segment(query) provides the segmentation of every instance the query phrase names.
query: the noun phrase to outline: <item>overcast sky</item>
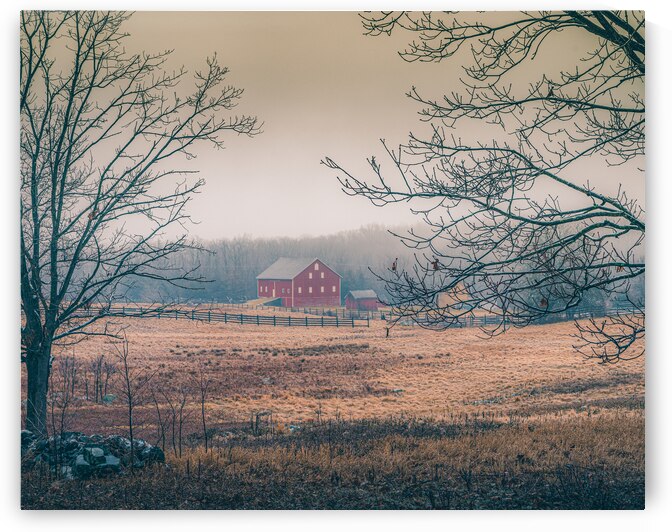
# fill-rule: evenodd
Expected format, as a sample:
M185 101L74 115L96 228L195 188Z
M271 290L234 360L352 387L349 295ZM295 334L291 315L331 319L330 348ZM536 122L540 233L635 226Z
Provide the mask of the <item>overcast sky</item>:
M402 224L413 221L406 208L380 209L359 198L350 198L341 192L334 173L318 163L326 155L356 167L362 167L366 157L379 150L381 136L400 143L417 120L417 106L403 96L414 81L431 81L431 73L445 76L446 69L429 65L410 65L400 60L390 39L364 38L357 13L136 13L124 26L131 36L126 44L129 51L137 47L152 51L173 48L172 65L184 64L191 72L202 65L206 56L217 52L220 63L231 68L229 82L245 90L237 112L256 115L263 123L263 133L254 138L227 137L225 151L201 150L195 164L207 182L203 192L195 198L189 209L201 223L192 230L199 237L210 238L247 234L263 236L330 233L371 223Z
M417 114L419 106L403 95L415 84L423 93L437 97L459 87L460 59L435 64L403 62L396 53L411 37L402 33L389 38L364 36L358 14L351 12L179 12L137 12L124 26L130 34L126 47L130 53L142 49L153 52L174 48L170 67L184 65L192 72L203 65L206 57L216 51L221 64L230 67L229 83L245 89L238 113L257 115L264 124L262 134L254 138L227 137L225 151L200 150L194 165L207 181L202 193L195 198L189 210L200 223L192 229L194 234L206 239L249 234L255 236L318 234L331 233L372 223L398 226L414 222L406 206L375 208L366 199L347 197L340 189L334 173L318 163L326 154L348 168L365 169L365 158L373 154L385 164L379 139L384 137L393 147L404 141L409 131L423 130ZM586 49L587 42L568 34L562 46L548 52L553 64L565 62L567 66Z

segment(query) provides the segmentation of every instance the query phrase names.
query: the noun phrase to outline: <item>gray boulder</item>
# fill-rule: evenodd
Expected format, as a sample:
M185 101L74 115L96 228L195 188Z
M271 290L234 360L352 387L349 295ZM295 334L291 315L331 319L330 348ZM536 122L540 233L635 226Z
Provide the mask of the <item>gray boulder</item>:
M85 458L83 454L78 454L76 457L73 471L74 475L80 478L85 478L89 477L92 471L92 468L88 461Z
M141 468L149 464L166 462L163 450L141 439L134 439L132 445L130 439L117 435L107 436L95 435L89 436L76 432L65 433L45 439L38 439L29 431L22 431L22 468L29 469L40 463L48 464L55 471L59 471L63 479L80 478L123 473L124 469L132 464L134 468Z
M121 472L121 464L120 459L113 455L109 454L104 456L105 462L100 464L96 466L96 471L102 474L115 474Z
M84 449L84 454L87 461L93 466L95 466L106 463L105 452L102 448L98 447L88 447Z

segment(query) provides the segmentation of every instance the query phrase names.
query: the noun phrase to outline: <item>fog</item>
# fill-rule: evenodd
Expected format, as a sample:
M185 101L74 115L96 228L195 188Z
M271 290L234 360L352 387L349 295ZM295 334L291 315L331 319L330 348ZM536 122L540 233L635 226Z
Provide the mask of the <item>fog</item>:
M184 65L191 74L203 66L206 58L216 52L220 63L230 68L229 83L245 90L236 113L257 115L263 123L263 132L255 138L224 136L225 150L202 146L187 166L207 181L201 193L195 196L188 209L198 224L188 227L193 236L208 240L238 236L269 237L331 234L375 223L390 226L409 225L417 221L405 203L378 209L364 199L348 197L340 189L335 173L319 163L327 155L354 172L367 171L366 158L374 154L388 175L395 173L379 142L384 137L392 148L405 141L409 132L424 132L429 127L418 119L419 106L404 95L412 86L435 98L460 88L461 55L440 63L406 63L397 54L412 36L402 33L376 38L364 36L358 14L351 12L136 12L123 27L130 34L126 42L127 52L173 50L166 68L176 69ZM526 68L538 71L571 67L591 47L590 36L584 33L563 32ZM604 160L583 161L579 181L614 187L623 182L633 196L644 198L644 181L636 170L624 168L616 179L603 174ZM471 124L455 134L487 141L492 137L485 125Z

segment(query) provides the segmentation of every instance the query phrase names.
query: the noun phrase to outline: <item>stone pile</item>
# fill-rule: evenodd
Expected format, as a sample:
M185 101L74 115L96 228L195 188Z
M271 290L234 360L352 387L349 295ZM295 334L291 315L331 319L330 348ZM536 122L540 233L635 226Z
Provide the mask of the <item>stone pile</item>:
M153 463L164 463L165 456L161 448L152 445L141 439L133 439L133 456L131 456L131 440L119 435L108 436L94 435L88 436L79 432L68 432L45 439L39 439L31 431L23 430L21 436L22 467L29 469L41 463L47 464L54 471L59 471L64 478L88 478L92 476L101 476L118 474L128 467L141 468Z

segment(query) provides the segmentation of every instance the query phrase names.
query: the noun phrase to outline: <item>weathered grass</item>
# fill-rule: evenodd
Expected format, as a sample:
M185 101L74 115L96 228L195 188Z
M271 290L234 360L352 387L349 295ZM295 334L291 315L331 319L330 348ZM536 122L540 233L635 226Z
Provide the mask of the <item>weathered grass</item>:
M22 503L24 508L156 508L283 509L406 508L410 509L453 508L536 508L589 509L644 508L644 465L643 417L640 411L596 416L581 415L568 418L544 417L532 422L518 420L503 424L477 420L464 424L435 423L430 420L405 419L328 422L309 426L294 434L252 436L244 433L207 453L202 447L192 447L180 458L170 458L166 467L155 467L132 476L96 481L52 481L45 471L34 470L23 475Z
M162 392L175 398L203 367L212 383L205 407L211 452L204 451L199 405L195 397L185 406L182 454L169 433L165 443L168 466L110 480L64 481L39 468L22 473L22 505L27 508L641 508L644 504L644 360L608 368L583 359L572 350L572 324L557 324L525 328L491 340L480 339L477 329L450 330L440 334L418 329L395 329L388 339L381 323L359 330L282 329L147 319L125 321L135 364L153 373L160 407L167 414ZM84 400L80 379L68 412L67 430L107 434L126 433L125 409L118 401L106 405ZM154 444L160 441L155 406L149 400L137 406L137 434ZM94 338L77 346L77 357L93 360L110 349L102 339Z

